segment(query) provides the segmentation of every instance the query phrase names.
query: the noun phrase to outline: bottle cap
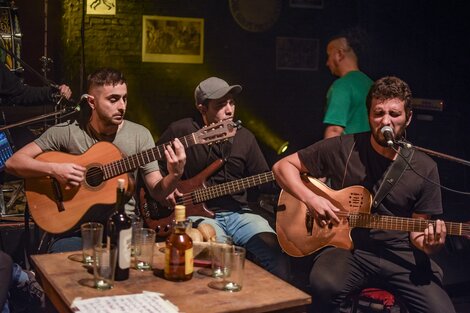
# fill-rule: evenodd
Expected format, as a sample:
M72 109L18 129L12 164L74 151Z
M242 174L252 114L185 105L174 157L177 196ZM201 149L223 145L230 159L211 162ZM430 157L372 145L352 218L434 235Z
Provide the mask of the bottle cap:
M176 205L175 208L175 220L176 222L180 221L184 221L186 219L185 215L185 206L183 205Z
M118 186L116 186L120 189L124 189L125 181L125 180L121 178L117 180Z

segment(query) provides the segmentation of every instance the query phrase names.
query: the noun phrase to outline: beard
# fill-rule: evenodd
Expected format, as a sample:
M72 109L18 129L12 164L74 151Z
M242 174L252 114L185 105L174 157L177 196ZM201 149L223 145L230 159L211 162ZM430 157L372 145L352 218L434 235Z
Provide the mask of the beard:
M378 131L374 131L373 130L372 135L374 139L380 146L385 147L389 147L385 138L381 132L380 128ZM400 128L399 133L395 133L395 129L393 129L394 133L394 139L395 141L400 140L403 138L406 130L406 127Z

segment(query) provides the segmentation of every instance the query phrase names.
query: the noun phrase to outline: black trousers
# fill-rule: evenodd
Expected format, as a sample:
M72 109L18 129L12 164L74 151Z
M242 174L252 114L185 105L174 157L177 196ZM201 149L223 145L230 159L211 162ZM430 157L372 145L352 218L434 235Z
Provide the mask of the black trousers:
M0 310L2 310L4 306L7 299L9 289L12 276L12 267L13 265L11 257L7 254L2 251L0 251Z
M404 302L409 312L438 313L455 312L452 302L442 286L442 270L421 251L401 250L393 250L385 248L380 248L373 252L358 250L351 251L337 248L327 248L313 257L313 265L310 272L309 281L312 294L312 306L314 312L334 312L349 295L358 292L364 288L373 286L382 288L391 292L397 297Z
M245 246L247 250L247 257L273 274L288 282L291 280L290 273L290 264L288 255L284 253L279 245L276 234L267 232L259 233L251 237L248 241Z

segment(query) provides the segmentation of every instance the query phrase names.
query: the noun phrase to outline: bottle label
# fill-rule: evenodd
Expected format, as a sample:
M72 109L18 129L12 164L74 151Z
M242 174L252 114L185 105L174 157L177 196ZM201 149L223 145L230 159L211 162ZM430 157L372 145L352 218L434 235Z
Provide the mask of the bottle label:
M193 273L194 269L194 263L193 252L193 248L191 248L186 250L185 251L185 275L187 275Z
M132 230L133 229L129 228L127 229L121 230L119 234L119 242L118 253L119 257L118 264L121 269L126 269L130 267L131 257L131 246Z

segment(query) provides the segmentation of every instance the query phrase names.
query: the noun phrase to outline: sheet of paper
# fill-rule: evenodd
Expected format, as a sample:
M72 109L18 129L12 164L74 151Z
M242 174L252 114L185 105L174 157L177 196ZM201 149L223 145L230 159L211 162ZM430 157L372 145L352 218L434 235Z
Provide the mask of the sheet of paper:
M161 294L153 292L147 292L145 291L140 294L136 294L116 296L99 297L82 300L80 299L75 299L72 305L73 312L88 313L125 313L129 312L144 313L168 313L179 312L179 308L167 300L163 299Z

